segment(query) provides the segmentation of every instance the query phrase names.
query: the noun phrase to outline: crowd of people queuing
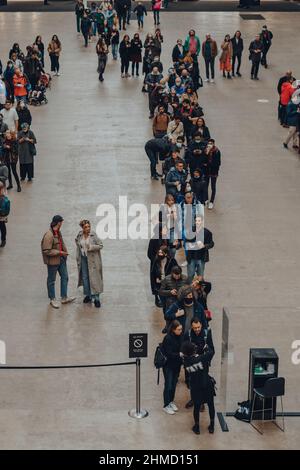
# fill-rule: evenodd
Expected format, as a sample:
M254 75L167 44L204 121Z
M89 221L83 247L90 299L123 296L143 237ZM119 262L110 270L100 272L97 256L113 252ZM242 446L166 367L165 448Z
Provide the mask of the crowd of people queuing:
M132 7L130 0L116 0L114 6L111 2L91 3L91 9L86 9L82 0L78 0L75 11L77 32L83 34L85 48L93 37L97 38L97 48L99 81L103 82L105 69L110 50L114 61L120 56L122 78L139 75L141 63L143 78L142 92L148 95L149 118L152 122L153 137L146 142L145 151L150 163L150 178L155 181L160 180L165 189L165 199L161 206L157 223L148 247L148 256L150 263L150 284L156 307L161 309L165 323L161 352L165 359L163 366L164 379L163 410L173 416L178 410L175 400L176 388L182 367L189 395L186 407L193 408L194 425L192 429L195 434L200 434L200 413L207 403L210 420L208 431L213 434L215 417L214 400L215 390L213 378L208 373L215 352L211 326L212 315L208 305L208 297L213 285L205 278L205 267L209 259L209 252L214 246L213 234L204 224L205 211L214 209L218 179L221 163L221 152L209 129L204 110L199 101L199 90L203 85L199 67L200 55L204 59L206 83L215 83L215 59L219 56L219 68L224 78L240 77L244 43L240 30L233 35L226 34L219 50L216 40L208 33L203 43L192 28L184 40L178 39L167 67L160 61L164 38L160 28L159 12L162 7L161 0L153 0L152 5L155 32L147 34L143 42L138 31L131 37L126 33L120 39L120 31L125 30L130 23ZM21 181L33 179L36 137L31 130L31 116L28 104L34 92L43 93L44 49L42 38L38 36L32 46L26 47L27 55L23 54L18 44L13 44L5 71L0 70L6 88L6 99L0 112L0 227L3 247L6 240L6 223L9 210L9 201L4 191L12 188L12 174L20 192L22 188L16 166L19 158ZM94 233L88 220L81 220L81 229L76 238L78 274L78 284L84 287L84 304L93 302L99 308L103 284L101 255L102 243ZM60 231L64 218L56 214L42 240L41 248L48 275L47 280L48 297L53 308L60 308L55 293L55 280L58 271L61 278L61 304L72 302L75 297L68 297L67 250ZM291 127L284 147L293 139L293 146L298 148L296 139L299 131L299 102L294 98L298 86L292 72L288 71L278 84L279 101L278 116L282 125ZM252 64L250 78L257 81L260 64L267 68L267 55L274 37L265 25L249 46L249 59ZM62 47L58 37L54 34L47 48L53 73L59 76L59 59ZM133 10L137 14L139 31L143 29L146 9L139 1Z
M36 146L37 141L34 133L31 129L32 117L30 110L30 105L41 105L47 103L46 92L52 78L50 74L45 72L45 47L41 36L39 34L34 42L26 47L26 52L23 52L18 43L14 43L9 52L6 64L0 60L0 180L1 184L0 193L0 221L1 243L2 249L6 244L7 232L6 228L10 207L7 192L13 189L14 179L18 193L22 191L22 183L26 180L32 183L34 176L34 162L37 151ZM59 75L59 58L61 50L61 44L56 34L52 36L47 48L53 75Z

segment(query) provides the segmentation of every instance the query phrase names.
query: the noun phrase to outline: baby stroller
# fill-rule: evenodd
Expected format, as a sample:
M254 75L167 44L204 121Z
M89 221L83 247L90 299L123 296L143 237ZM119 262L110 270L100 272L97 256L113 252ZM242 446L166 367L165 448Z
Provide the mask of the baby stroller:
M40 84L38 84L35 88L35 89L30 92L29 97L29 103L30 105L39 106L43 104L47 104L48 102L47 98L46 97L46 88L44 85Z

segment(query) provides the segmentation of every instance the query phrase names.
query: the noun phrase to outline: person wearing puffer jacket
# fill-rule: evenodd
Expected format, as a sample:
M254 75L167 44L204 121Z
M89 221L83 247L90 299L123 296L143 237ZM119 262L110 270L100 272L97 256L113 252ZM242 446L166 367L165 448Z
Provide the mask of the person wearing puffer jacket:
M187 178L188 174L184 168L184 161L180 158L176 160L175 168L171 168L166 177L166 193L173 195L177 203L180 203L184 196L184 192Z

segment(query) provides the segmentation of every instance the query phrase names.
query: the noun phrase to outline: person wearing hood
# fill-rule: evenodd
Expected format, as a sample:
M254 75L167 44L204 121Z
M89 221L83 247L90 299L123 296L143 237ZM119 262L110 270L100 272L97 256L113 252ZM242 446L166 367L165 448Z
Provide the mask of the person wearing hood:
M102 266L101 251L103 247L103 243L98 237L95 232L91 231L91 223L87 220L82 220L79 224L82 230L78 234L75 240L77 249L76 256L78 271L78 287L83 285L84 297L83 303L91 303L94 299L94 304L96 308L100 308L101 305L100 300L100 295L103 291L103 277Z
M166 185L166 192L173 195L177 203L180 203L183 198L184 193L186 184L186 181L188 176L187 172L184 168L184 161L181 159L177 159L175 166L175 168L171 168L166 177L165 183Z
M198 435L200 434L200 424L199 426L201 404L208 403L210 422L208 429L210 434L214 433L214 425L215 415L214 398L215 392L213 380L209 375L209 366L213 356L214 356L214 349L211 349L211 344L207 341L199 342L196 344L190 341L184 341L181 348L181 352L183 353L183 363L189 377L189 382L192 400L194 405L193 415L194 419L194 425L192 429L193 432ZM200 320L201 329L204 326L202 325Z
M159 297L159 292L163 279L170 274L173 267L178 266L177 262L174 257L170 255L168 248L160 247L151 265L150 270L150 277L151 291L155 298L155 305L162 309L163 305Z
M187 263L187 270L189 283L192 283L195 274L203 276L204 275L205 265L209 260L209 250L213 248L214 244L212 232L205 227L203 217L201 214L197 214L195 218L195 222L193 227L185 227L185 246Z
M176 302L172 303L168 309L166 310L165 317L167 325L169 326L170 322L176 319L181 323L184 332L188 331L191 327L191 321L193 317L197 317L201 322L204 328L208 328L208 324L206 319L204 310L202 305L197 301L196 292L191 286L184 286L179 289Z
M24 101L19 101L17 104L16 109L19 119L19 126L21 127L23 123L28 123L30 127L31 126L32 120L31 112Z
M36 147L35 149L36 139L34 133L30 129L29 123L22 123L21 130L18 134L18 149L20 165L20 171L21 181L25 181L26 175L30 183L34 177L34 157L36 154Z

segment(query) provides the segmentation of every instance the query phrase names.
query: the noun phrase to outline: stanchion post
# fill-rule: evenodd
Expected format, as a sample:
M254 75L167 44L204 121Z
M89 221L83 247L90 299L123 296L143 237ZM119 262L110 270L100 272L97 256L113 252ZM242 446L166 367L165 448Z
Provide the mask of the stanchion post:
M136 361L136 408L129 411L128 413L130 417L138 419L144 418L148 416L148 411L146 410L141 409L141 373L140 375L141 363L140 358L137 358Z

